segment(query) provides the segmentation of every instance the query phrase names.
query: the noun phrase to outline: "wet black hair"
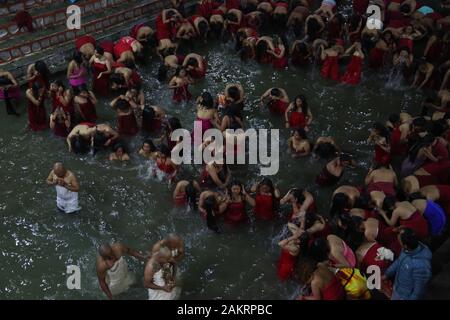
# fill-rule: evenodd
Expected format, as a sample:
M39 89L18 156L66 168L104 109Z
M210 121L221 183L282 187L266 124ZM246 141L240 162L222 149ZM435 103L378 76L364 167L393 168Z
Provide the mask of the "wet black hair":
M415 118L412 123L414 127L422 127L422 128L426 127L427 123L427 120L423 117L417 117L419 118Z
M304 191L303 189L295 188L289 193L297 200L295 201L299 204L302 204L305 200Z
M400 115L397 113L392 113L394 114L390 114L388 119L391 123L395 125L395 124L400 122Z
M180 76L181 71L182 71L184 70L187 74L187 70L183 67L177 67L176 71L175 72L175 76L178 76L176 77Z
M172 117L168 119L168 124L171 131L182 128L181 123L179 119L175 117Z
M243 45L240 49L239 55L241 59L241 60L246 61L252 58L253 51L251 46L249 45Z
M238 22L238 18L236 14L233 12L229 12L225 14L224 17L226 20L237 23Z
M359 197L355 199L354 208L366 209L370 209L371 198L369 194L365 193L360 193L360 195Z
M126 83L125 79L123 75L119 73L112 73L109 78L111 83L116 83L114 84L119 85L123 86L127 84Z
M315 260L317 262L323 262L328 260L329 259L328 255L330 250L329 247L328 242L326 239L322 238L316 238L318 239L314 239L309 248L309 251L308 256Z
M197 26L200 37L206 37L208 32L208 23L204 20L203 20L199 22Z
M349 22L349 31L356 31L362 19L362 17L358 14L354 14L350 17Z
M385 138L388 143L390 139L390 133L388 129L380 122L376 122L373 124L373 128L378 131L380 136Z
M235 102L236 101L240 99L240 92L237 86L232 86L228 88L227 92L228 96L232 98Z
M303 23L297 19L294 19L295 23L292 25L292 29L296 38L300 38L304 30Z
M200 96L201 100L200 98L199 104L207 109L212 109L215 107L214 103L214 99L211 94L207 91L203 91L201 95Z
M114 152L116 152L120 149L122 149L124 154L125 153L127 152L125 145L119 142L119 143L114 144L113 149Z
M402 244L409 250L415 250L419 245L419 240L416 234L413 229L409 228L403 228L400 232L400 239Z
M307 34L310 38L314 38L320 29L321 28L319 22L314 18L310 18L307 22Z
M196 59L192 57L190 58L189 58L186 64L188 66L198 67L199 65L197 59Z
M150 152L155 152L157 149L155 145L151 139L148 138L143 141L143 145L142 146L145 144L148 144L149 145L151 150Z
M383 201L382 208L386 213L386 215L390 218L395 208L395 204L397 201L395 197L393 196L386 196Z
M432 122L431 133L433 135L436 137L440 137L441 136L445 133L447 129L447 125L445 120L444 119L440 119L440 120Z
M154 108L151 106L146 105L143 110L142 115L142 122L145 123L151 124L154 119L155 119L156 115Z
M295 132L303 139L307 139L307 134L304 128L298 128L294 130L294 134Z
M268 45L266 41L259 41L256 45L255 51L256 59L259 63L262 60L263 56L267 51L268 47Z
M116 102L116 108L122 111L126 111L130 109L130 104L127 100L123 99L118 99Z
M34 97L38 97L39 93L39 92L43 87L41 83L37 81L33 82L31 89Z
M330 213L329 213L331 217L334 217L344 212L348 209L349 209L350 200L348 196L344 193L339 192L341 193L337 193L333 196L332 203L330 210Z
M103 47L99 46L96 46L95 50L98 54L103 55L104 55L104 51Z
M157 74L157 79L161 82L166 80L168 71L168 67L163 63L162 62L158 69Z
M218 228L216 219L213 212L215 207L216 207L216 198L213 196L209 196L204 200L203 205L204 208L206 212L207 227L217 233L219 233L219 228Z
M190 207L195 210L197 209L197 191L195 187L194 186L193 181L189 181L189 182L185 189L186 195L187 200Z
M214 34L216 38L216 39L220 39L222 34L223 28L223 23L219 22L212 22L211 24L210 22L210 27L212 34Z
M73 52L72 59L73 60L78 64L81 65L83 62L83 56L80 52L76 50L76 51Z
M270 95L277 97L280 97L282 93L280 89L276 88L272 88L270 92Z
M169 148L164 144L160 144L162 145L159 145L157 149L158 149L158 151L167 157L170 157L171 156L171 152Z
M274 14L273 15L273 24L278 27L286 27L287 19L287 14L283 14L278 13Z
M37 72L46 80L49 80L51 74L45 62L39 60L35 62L34 67Z
M329 159L332 157L336 156L337 150L334 145L328 142L324 143L319 144L315 150L315 154L319 156L320 158L325 159Z
M412 9L410 5L411 4L406 3L402 3L404 4L401 4L400 8L400 12L403 14L410 14Z
M294 100L294 111L298 111L298 107L296 102L298 98L299 99L301 100L301 104L302 112L305 114L309 113L308 112L308 103L306 97L303 95L297 95Z
M241 109L239 105L233 103L233 104L228 105L225 109L225 115L229 117L236 118L240 118L241 113Z
M106 143L107 139L103 133L97 130L94 135L93 140L93 153L95 154L103 148L105 143Z
M89 142L81 136L79 135L75 135L70 139L71 143L72 151L76 154L85 154L89 152L90 150Z

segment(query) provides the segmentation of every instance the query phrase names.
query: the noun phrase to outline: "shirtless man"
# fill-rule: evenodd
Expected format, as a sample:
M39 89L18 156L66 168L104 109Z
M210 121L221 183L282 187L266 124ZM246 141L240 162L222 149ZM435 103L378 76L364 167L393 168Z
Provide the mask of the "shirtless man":
M94 138L97 133L101 133L105 139L104 147L106 147L112 144L119 136L119 134L107 124L99 124L94 126L90 126L86 124L81 124L76 126L75 126L69 134L67 138L67 143L69 148L69 152L73 151L72 150L71 141L76 136L80 136L86 140L92 145L94 144Z
M167 247L171 252L173 260L177 263L179 263L182 259L183 258L185 253L184 244L183 240L178 236L172 233L171 233L166 238L159 241L153 246L152 251L153 253L157 253L162 247Z
M56 162L46 181L48 185L55 186L57 195L57 208L62 212L69 213L73 213L78 211L81 209L78 205L78 197L79 185L75 175L71 171L67 170L61 162Z
M170 262L173 261L171 250L166 247L161 247L158 252L154 253L145 266L144 275L144 287L148 289L149 300L174 300L178 298L181 291L180 287L176 286L176 265Z
M128 272L128 266L126 261L124 258L125 255L131 256L145 261L146 258L143 254L120 243L109 244L109 242L101 245L98 251L99 255L96 262L96 271L100 287L110 300L114 296L126 291L134 282L134 276Z

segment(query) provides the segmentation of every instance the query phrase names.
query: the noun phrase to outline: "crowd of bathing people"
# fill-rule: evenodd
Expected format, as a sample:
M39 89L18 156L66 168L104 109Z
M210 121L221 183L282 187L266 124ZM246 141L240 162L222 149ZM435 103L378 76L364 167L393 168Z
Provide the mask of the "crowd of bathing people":
M450 121L450 17L444 14L450 2L443 0L439 12L414 0L353 0L351 13L344 15L341 1L329 0L268 1L248 0L244 4L237 0L227 0L223 3L199 0L194 15L185 16L182 2L176 2L157 16L155 29L142 23L133 27L129 35L114 42L99 42L88 34L76 40L76 50L67 68L68 85L63 81L50 82L51 76L45 62L39 61L28 67L26 96L30 129L36 131L52 129L55 135L66 138L69 150L77 154L111 149L110 161L126 161L130 159L123 137L141 134L146 137L138 154L155 162L155 174L163 174L174 185L173 200L176 206L191 206L205 218L207 228L218 233L222 232L219 221L233 225L248 222L247 209L258 219L270 221L278 217L279 208L291 208L286 220L287 237L278 243L281 248L277 271L281 282L294 277L301 285L300 300L321 299L326 300L383 298L400 299L423 299L432 274L431 259L436 241L445 235L450 206L449 125ZM163 107L150 105L144 96L141 77L134 66L153 57L162 59L157 77L173 90L173 101L178 102L192 100L189 87L204 79L208 66L206 59L197 53L179 54L194 41L207 41L215 38L234 42L236 52L244 61L253 59L262 64L271 64L274 68L295 70L317 63L324 78L354 86L361 82L361 71L371 69L382 73L395 72L407 83L424 93L424 101L419 114L409 114L395 110L386 118L374 124L367 142L374 147L373 163L360 185L339 185L340 177L355 163L350 154L343 153L332 137L319 137L312 143L307 136L314 119L303 92L291 99L283 88L269 88L261 97L261 104L274 116L285 117L285 127L294 131L288 143L294 157L314 156L328 161L316 178L317 186L335 186L329 213L321 214L317 211L313 194L301 187L290 189L284 194L265 176L255 186L246 186L235 179L226 164L205 163L201 177L177 181L178 166L171 161L171 151L180 141L171 141L171 131L182 127L180 119L168 116ZM222 130L227 140L226 129L244 128L245 91L239 83L230 83L219 93L204 92L195 99L197 120L202 122L202 132L213 127ZM149 290L151 298L173 298L174 281L166 278L175 269L161 267L176 264L181 247L179 238L172 236L149 255L144 284ZM108 296L113 297L104 279L109 274L110 285L120 283L126 269L122 258L123 254L145 257L120 244L101 246L97 268L101 286ZM74 174L57 162L47 181L57 187L57 208L66 212L78 211L78 184ZM0 72L1 98L5 101L8 114L17 114L15 105L21 95L18 83L10 72ZM97 96L115 96L110 105L117 114L117 128L102 123L96 112ZM379 28L368 27L366 9L370 4L379 7L381 14ZM379 286L367 286L373 267L379 271ZM210 139L195 147L205 148L216 142ZM286 33L293 34L294 40L288 45ZM44 105L51 101L50 117Z

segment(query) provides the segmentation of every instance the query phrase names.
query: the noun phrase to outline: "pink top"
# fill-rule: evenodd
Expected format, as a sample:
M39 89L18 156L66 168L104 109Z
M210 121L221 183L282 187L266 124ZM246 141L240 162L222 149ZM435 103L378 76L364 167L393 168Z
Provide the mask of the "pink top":
M83 66L80 67L80 68L73 71L69 80L70 85L74 87L76 87L87 83L87 71L85 67Z

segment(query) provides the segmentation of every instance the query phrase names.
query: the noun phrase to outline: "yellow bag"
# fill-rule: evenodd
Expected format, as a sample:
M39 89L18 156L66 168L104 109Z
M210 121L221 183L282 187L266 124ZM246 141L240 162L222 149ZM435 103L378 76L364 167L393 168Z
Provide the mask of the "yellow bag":
M339 279L346 292L347 299L352 300L367 300L371 298L371 294L367 287L367 281L366 279L357 268L340 268L336 273L337 278Z

